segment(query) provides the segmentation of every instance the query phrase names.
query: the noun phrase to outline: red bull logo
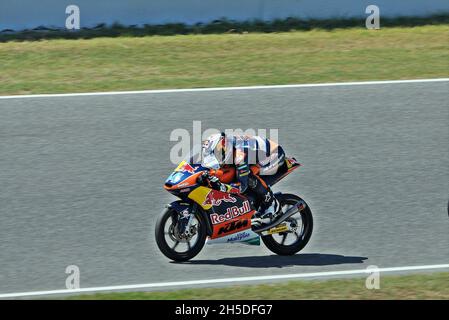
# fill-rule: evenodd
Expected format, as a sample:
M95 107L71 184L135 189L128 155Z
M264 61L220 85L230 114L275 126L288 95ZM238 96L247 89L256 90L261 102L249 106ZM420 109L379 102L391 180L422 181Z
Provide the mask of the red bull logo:
M234 197L230 195L232 194L211 190L207 195L203 203L203 205L205 205L220 206L222 202L227 202L234 203L238 200Z
M217 224L222 223L226 221L234 219L247 213L251 211L250 203L246 199L241 207L234 206L227 209L226 213L221 215L215 213L210 215L211 220L213 224ZM225 228L219 232L219 234L224 233L238 229L242 227L247 226L247 222L241 221L236 224L234 222L225 226Z
M196 168L193 168L190 164L186 163L181 167L181 169L183 172L187 172L191 174L194 174L196 170Z

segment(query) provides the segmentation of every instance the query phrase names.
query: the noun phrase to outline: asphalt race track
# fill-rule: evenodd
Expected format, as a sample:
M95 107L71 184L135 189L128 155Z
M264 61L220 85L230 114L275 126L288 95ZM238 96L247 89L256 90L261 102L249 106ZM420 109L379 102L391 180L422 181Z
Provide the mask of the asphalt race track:
M81 272L81 287L87 287L307 272L358 269L373 265L388 267L449 263L449 222L447 209L449 193L449 82L435 82L226 91L192 92L10 99L0 99L0 293L60 289L65 289L67 265L77 265ZM175 143L169 140L171 131L179 127L192 131L192 120L202 120L202 128L279 128L279 140L289 155L294 155L304 166L281 182L276 190L298 193L310 204L315 218L315 229L311 242L302 253L291 257L274 256L264 247L237 245L206 246L192 262L180 264L170 262L158 252L154 239L155 217L173 197L162 189L163 182L176 165L169 162L170 149Z

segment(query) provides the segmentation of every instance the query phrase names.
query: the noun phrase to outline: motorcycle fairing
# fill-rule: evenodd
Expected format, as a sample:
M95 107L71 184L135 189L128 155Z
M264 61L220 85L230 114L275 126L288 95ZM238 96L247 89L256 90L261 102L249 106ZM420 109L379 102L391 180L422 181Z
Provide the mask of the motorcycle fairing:
M271 186L275 184L281 180L286 176L296 169L298 169L301 165L296 159L292 157L293 158L286 157L285 161L285 165L281 166L278 171L273 175L265 175L264 174L263 179L267 184Z
M190 206L190 204L189 203L178 200L176 201L174 201L168 205L168 207L173 208L176 212L181 213L186 210L189 210Z
M254 232L250 229L246 229L246 230L241 231L221 237L217 238L214 238L208 237L206 243L210 245L211 244L238 243L241 243L251 245L260 245L260 235Z
M212 224L212 233L211 238L214 239L222 237L249 229L251 229L251 219L255 211L251 206L249 200L242 196L237 194L232 194L211 189L206 187L201 186L190 192L188 197L194 201L207 211L210 220Z

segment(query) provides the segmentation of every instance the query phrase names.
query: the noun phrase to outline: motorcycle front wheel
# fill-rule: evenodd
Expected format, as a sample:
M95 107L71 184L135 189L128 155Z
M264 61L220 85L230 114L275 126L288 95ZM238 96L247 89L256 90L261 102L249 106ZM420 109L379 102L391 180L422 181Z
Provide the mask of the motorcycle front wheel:
M262 236L262 240L269 250L279 255L294 255L306 246L311 237L313 229L313 219L310 207L306 203L306 207L302 210L297 212L284 221L292 226L296 226L294 232L281 232L281 233ZM299 201L303 200L298 196L291 194L281 194L276 196L279 201L284 212L289 207L296 204Z
M168 258L174 261L180 262L189 260L196 256L200 252L204 245L207 237L206 226L200 214L196 214L192 217L192 221L188 233L180 234L178 224L180 221L180 215L172 208L168 208L161 213L156 222L155 231L156 242L161 252Z

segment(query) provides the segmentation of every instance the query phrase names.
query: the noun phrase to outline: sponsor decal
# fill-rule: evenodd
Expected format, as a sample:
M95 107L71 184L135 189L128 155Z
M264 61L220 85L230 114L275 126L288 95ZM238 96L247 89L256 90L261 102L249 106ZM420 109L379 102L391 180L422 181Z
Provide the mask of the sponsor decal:
M197 168L192 167L190 164L185 161L184 161L179 164L179 166L174 170L176 171L189 172L187 173L194 174L197 169Z
M237 230L236 232L232 232L228 234L217 235L207 238L207 244L216 244L220 243L225 244L229 244L238 243L252 245L260 245L260 235L253 232L250 228L250 223L248 218L248 224L246 229Z
M185 182L184 183L178 184L177 187L180 188L184 187L189 185L189 183Z
M251 209L250 204L248 200L246 200L241 207L235 206L233 206L229 208L227 208L226 213L221 215L214 213L210 215L211 220L213 225L214 224L218 224L238 217L247 213L251 211ZM235 197L234 200L236 200Z
M289 231L289 229L287 225L286 224L282 224L278 226L270 229L267 232L267 234L272 234L284 232Z
M194 168L189 164L187 163L186 162L182 168L182 171L185 172L187 172L191 174L194 174L196 170L196 168Z
M241 241L250 237L252 235L248 232L243 231L243 232L238 233L232 236L227 239L227 242Z
M249 224L249 220L246 219L244 220L233 221L220 228L218 232L218 235L230 233L237 230L247 227Z
M203 207L205 205L220 206L222 202L227 202L234 203L238 200L235 197L231 196L231 194L223 192L220 192L212 190L207 195L203 203Z

